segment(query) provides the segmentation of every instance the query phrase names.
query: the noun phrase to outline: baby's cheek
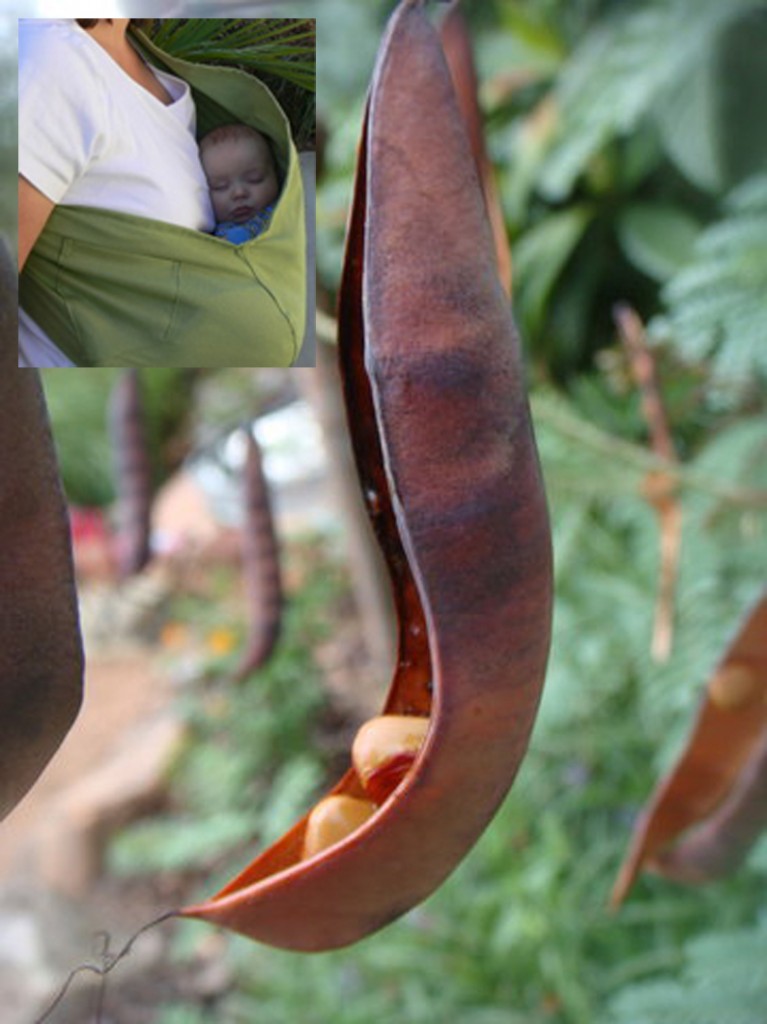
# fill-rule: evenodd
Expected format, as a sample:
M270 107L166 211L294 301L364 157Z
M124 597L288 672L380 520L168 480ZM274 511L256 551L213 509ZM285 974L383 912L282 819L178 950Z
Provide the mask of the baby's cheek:
M273 181L266 185L262 191L260 206L264 207L274 202L277 198L279 192L279 188L276 181Z
M224 194L216 192L211 192L211 197L214 213L217 220L221 220L225 218L226 210L226 202Z

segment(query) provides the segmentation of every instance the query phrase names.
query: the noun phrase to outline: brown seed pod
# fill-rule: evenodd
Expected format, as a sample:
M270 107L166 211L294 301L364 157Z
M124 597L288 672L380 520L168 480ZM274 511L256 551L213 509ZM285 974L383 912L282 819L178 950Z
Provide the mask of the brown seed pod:
M279 549L272 514L267 481L263 469L260 446L250 430L246 432L247 451L244 476L245 518L243 533L243 556L248 627L247 646L242 660L235 673L235 681L240 682L264 665L271 656L280 634L283 602Z
M739 867L762 832L767 826L767 732L749 758L727 797L708 819L685 835L678 844L660 851L647 862L647 869L674 881L690 884L701 884L726 876Z
M428 896L455 868L486 827L509 788L526 749L539 700L550 638L551 558L548 517L529 416L517 338L500 283L482 193L439 40L418 2L407 0L398 7L385 35L374 74L360 153L339 308L339 349L352 439L363 490L392 578L400 632L398 662L383 714L430 716L429 730L410 771L389 799L349 836L306 860L302 856L309 813L211 900L182 911L273 944L299 950L323 950L348 944L385 925ZM350 769L330 794L365 799L357 773Z
M661 780L636 825L629 849L614 886L611 898L612 906L620 905L641 869L647 865L671 877L680 858L673 853L673 844L683 841L688 830L701 825L727 805L731 797L734 801L715 828L717 844L722 842L722 821L730 820L732 809L741 800L737 795L743 784L741 779L767 734L767 595L763 595L749 612L714 673L699 711L688 743L679 760L667 777ZM743 844L733 836L734 846Z
M115 383L110 400L109 421L114 457L118 504L117 558L119 575L123 579L138 573L145 567L150 558L152 487L152 472L140 378L137 369L123 371Z
M4 245L0 242L0 508L0 816L5 817L35 782L59 746L76 717L80 705L83 663L66 507L60 485L44 401L37 371L17 368L17 317L16 274Z

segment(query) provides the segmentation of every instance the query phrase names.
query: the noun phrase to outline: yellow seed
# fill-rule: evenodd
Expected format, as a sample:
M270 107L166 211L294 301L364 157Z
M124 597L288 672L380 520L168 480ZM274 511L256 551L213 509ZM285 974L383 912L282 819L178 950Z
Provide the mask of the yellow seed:
M726 665L713 676L709 684L708 691L710 699L716 706L723 709L732 710L739 708L749 703L758 696L759 686L759 680L757 675L751 667L744 664L733 663Z
M424 717L392 715L385 715L368 720L358 731L352 746L352 759L354 767L368 795L378 804L386 799L408 771L424 740L429 726L429 719Z
M344 839L370 818L376 809L370 801L338 794L327 797L318 803L310 814L305 832L303 858L311 857Z

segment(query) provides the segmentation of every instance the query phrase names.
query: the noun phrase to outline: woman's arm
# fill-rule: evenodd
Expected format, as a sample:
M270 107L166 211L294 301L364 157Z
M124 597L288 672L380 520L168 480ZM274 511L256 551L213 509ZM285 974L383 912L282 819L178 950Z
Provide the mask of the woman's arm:
M55 204L23 177L19 174L18 183L19 236L19 272L23 269L26 259L54 208Z

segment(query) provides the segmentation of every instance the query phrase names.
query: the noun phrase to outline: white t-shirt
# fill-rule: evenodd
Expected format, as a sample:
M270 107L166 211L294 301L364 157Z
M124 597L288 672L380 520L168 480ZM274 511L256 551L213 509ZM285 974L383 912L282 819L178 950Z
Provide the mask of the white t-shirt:
M200 231L212 231L214 220L207 184L199 159L195 135L196 114L189 85L174 76L151 69L174 101L167 106L132 79L74 19L40 20L19 19L19 173L54 203L99 207L161 220ZM72 366L73 365L24 311L19 310L19 366Z

